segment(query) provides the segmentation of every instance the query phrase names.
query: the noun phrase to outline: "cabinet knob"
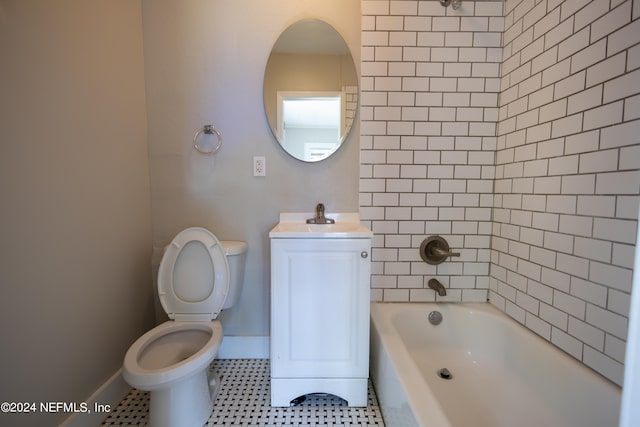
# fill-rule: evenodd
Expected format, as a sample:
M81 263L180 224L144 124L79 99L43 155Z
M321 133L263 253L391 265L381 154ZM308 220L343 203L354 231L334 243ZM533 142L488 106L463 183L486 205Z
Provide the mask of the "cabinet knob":
M361 252L361 256L364 260L365 259L368 257L368 252L364 251Z

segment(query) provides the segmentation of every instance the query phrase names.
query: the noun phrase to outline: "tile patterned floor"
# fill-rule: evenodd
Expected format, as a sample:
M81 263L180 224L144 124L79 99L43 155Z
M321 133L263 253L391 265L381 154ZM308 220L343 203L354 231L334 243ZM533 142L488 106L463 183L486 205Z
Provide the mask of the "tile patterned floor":
M369 384L368 404L367 408L349 408L344 400L332 396L314 395L308 396L307 400L296 406L285 408L270 408L270 374L269 359L238 359L236 360L214 360L213 368L222 378L222 389L215 401L213 413L205 426L337 426L385 426L373 388ZM101 426L144 425L148 424L148 393L133 389L104 422Z

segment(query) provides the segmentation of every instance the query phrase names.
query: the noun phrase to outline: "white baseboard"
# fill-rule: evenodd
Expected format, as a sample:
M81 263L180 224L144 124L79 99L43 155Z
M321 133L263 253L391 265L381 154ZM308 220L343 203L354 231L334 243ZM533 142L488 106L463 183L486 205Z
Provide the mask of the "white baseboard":
M82 412L74 413L61 424L62 427L82 427L94 425L100 425L104 419L108 416L110 411L114 410L119 403L123 400L133 387L126 383L122 377L122 370L120 369L101 386L85 401L87 405L87 412Z
M222 359L265 359L269 358L269 336L224 336L221 346L218 353L217 358Z

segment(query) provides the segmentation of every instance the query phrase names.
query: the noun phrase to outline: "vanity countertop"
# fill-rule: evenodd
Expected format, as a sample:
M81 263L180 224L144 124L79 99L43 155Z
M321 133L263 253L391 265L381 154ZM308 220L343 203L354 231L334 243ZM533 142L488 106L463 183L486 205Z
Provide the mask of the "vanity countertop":
M361 224L359 213L327 213L326 217L336 220L334 224L310 224L306 223L306 219L313 218L315 214L311 212L306 212L302 213L280 213L280 221L269 233L269 238L370 238L374 235L368 228Z

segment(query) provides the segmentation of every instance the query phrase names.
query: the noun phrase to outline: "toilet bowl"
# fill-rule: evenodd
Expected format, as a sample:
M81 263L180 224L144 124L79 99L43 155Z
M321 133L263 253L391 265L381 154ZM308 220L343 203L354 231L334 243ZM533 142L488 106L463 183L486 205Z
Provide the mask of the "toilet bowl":
M166 248L160 266L157 283L159 299L170 320L149 331L136 340L126 353L123 365L123 378L133 387L150 392L149 424L153 426L202 426L208 419L213 409L213 401L220 384L216 376L209 368L217 353L223 337L222 325L217 317L221 310L231 307L236 302L242 282L247 245L243 242L220 241L206 229L194 227L180 232Z

